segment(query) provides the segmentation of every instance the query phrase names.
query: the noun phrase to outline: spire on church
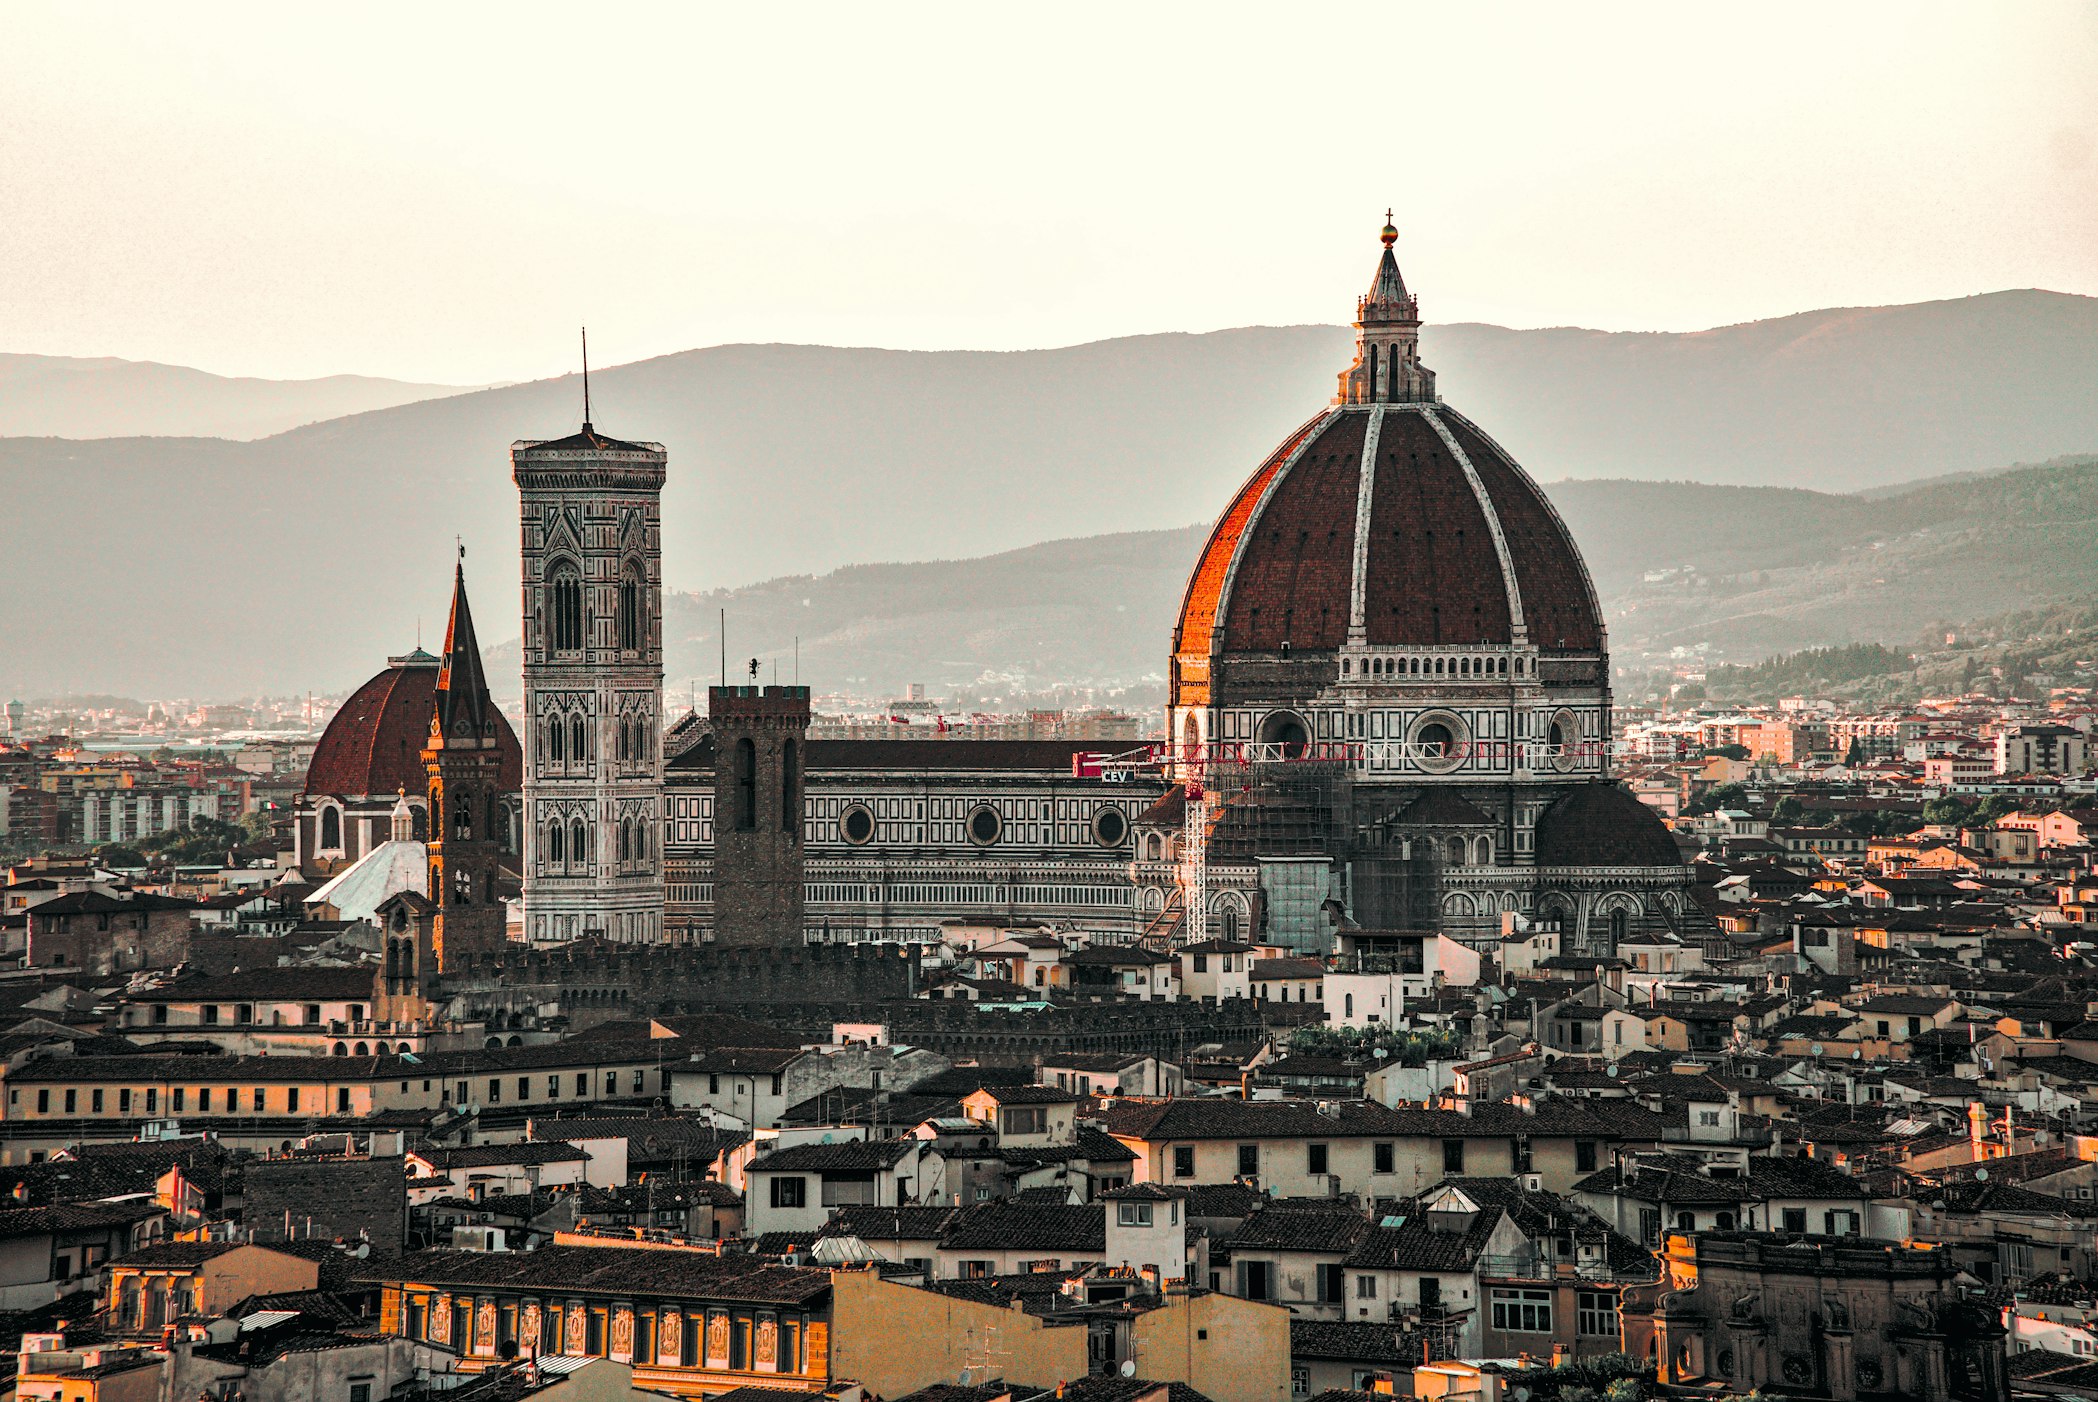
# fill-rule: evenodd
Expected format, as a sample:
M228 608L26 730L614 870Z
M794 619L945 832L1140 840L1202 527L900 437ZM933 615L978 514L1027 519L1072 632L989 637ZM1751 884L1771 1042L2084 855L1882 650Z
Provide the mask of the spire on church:
M1387 221L1380 232L1382 253L1369 291L1359 299L1354 325L1357 331L1355 362L1340 375L1336 404L1355 404L1422 402L1435 400L1434 374L1418 361L1419 312L1417 299L1408 291L1394 255L1398 232L1387 210Z
M435 724L439 733L446 739L493 739L497 734L494 703L490 697L464 585L462 545L461 558L455 572L455 589L437 686Z

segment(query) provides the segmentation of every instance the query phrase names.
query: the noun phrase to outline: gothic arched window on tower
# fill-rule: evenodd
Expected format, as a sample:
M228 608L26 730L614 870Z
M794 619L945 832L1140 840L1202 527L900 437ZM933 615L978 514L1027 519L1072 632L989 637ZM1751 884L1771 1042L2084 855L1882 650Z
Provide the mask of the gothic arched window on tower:
M556 566L549 583L549 601L552 642L555 651L579 651L584 647L583 596L580 577L574 567L566 564Z
M545 730L545 757L547 764L557 766L565 763L564 723L560 717L556 716L548 721Z
M781 804L781 829L790 834L798 832L801 808L798 791L798 756L796 743L790 739L785 742L782 759Z
M468 791L453 794L451 798L452 818L452 837L454 841L470 841L474 833L473 795Z
M583 762L588 759L587 739L588 735L582 715L578 714L571 717L570 724L570 750L572 762Z
M576 868L587 868L591 859L591 854L589 840L585 825L581 818L577 818L571 823L570 844L570 861Z
M629 819L621 818L617 842L618 858L622 863L630 861L632 857L632 825Z
M756 828L756 768L754 743L748 737L738 740L735 749L735 772L737 788L736 828L748 832Z
M1622 905L1610 913L1610 927L1613 944L1622 944L1628 938L1629 912Z
M565 864L565 826L560 820L554 820L547 829L545 862L548 867L559 867Z
M642 633L641 606L641 574L639 564L629 562L623 571L619 588L619 614L618 621L620 646L623 651L633 652L640 650Z

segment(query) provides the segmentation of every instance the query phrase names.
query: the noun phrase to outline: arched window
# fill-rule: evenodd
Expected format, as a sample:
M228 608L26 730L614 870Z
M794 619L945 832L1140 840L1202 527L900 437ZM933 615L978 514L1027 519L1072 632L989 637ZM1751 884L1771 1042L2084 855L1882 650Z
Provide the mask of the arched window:
M618 839L617 838L618 858L622 863L632 859L632 820L623 818L620 823Z
M582 819L577 818L572 821L570 829L570 862L574 867L581 868L587 867L592 857L585 825Z
M1629 912L1621 906L1610 913L1610 929L1613 942L1621 944L1628 936Z
M471 841L474 829L473 798L471 791L454 793L449 797L452 814L452 840L457 841Z
M471 873L463 869L456 869L453 874L453 895L455 904L464 907L471 906L473 902L473 881Z
M1460 837L1453 837L1448 840L1447 846L1448 860L1452 865L1464 865L1467 861L1467 847L1464 839Z
M320 813L318 847L323 851L338 849L342 846L341 814L339 809L331 806L322 809Z
M640 567L630 562L623 571L619 588L619 644L622 650L630 652L640 650L642 632Z
M629 723L626 717L622 716L618 722L617 745L617 758L623 762L630 758L630 734Z
M736 828L748 832L756 828L756 767L754 743L748 738L738 740L735 749L735 770L737 789Z
M558 651L580 651L583 646L583 593L579 575L572 565L562 564L555 567L549 583L550 630L554 649Z
M1490 866L1493 861L1493 853L1492 838L1484 836L1475 839L1474 846L1473 864L1479 866Z
M798 755L796 743L790 739L785 742L782 755L781 782L781 825L784 832L791 834L798 832L801 809L798 788Z
M570 757L573 762L583 762L588 758L587 735L584 720L580 713L570 717Z
M1376 399L1379 386L1379 348L1373 344L1368 347L1368 363L1367 386L1369 390L1369 398Z
M546 837L546 866L557 867L565 864L565 825L556 819L548 827Z
M560 765L564 763L565 737L565 727L560 717L556 716L550 719L546 727L545 757L548 765Z

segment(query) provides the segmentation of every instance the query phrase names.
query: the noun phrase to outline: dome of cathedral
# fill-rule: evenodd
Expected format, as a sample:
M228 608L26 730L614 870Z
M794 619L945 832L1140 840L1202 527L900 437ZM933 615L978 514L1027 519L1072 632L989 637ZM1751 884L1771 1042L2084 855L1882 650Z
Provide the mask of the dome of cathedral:
M1539 816L1535 830L1536 865L1548 868L1591 867L1681 867L1684 861L1674 838L1655 810L1613 782L1586 783L1569 789Z
M1287 438L1246 481L1217 522L1191 576L1176 629L1174 650L1183 674L1199 659L1384 648L1526 647L1544 654L1600 655L1605 644L1602 621L1588 572L1570 534L1536 483L1485 431L1442 403L1416 353L1417 301L1405 289L1387 238L1377 278L1359 305L1357 360L1343 376L1337 402Z
M359 687L333 716L318 743L308 769L305 793L355 797L425 792L429 782L421 756L435 713L442 660L419 648L409 654L391 659L387 668ZM501 784L507 791L521 790L523 781L521 747L506 718L496 712L502 756Z

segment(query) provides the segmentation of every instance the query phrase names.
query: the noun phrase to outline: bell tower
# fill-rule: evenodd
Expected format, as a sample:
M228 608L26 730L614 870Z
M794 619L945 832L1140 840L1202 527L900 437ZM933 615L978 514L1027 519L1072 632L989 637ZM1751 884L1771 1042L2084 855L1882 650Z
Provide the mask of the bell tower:
M463 558L455 574L455 589L436 689L433 715L422 757L427 776L430 821L428 895L433 914L432 954L438 972L449 971L476 953L500 950L506 938L505 915L499 888L506 814L501 791L501 721L488 689L463 583ZM397 803L396 828L407 806Z
M534 944L594 937L639 944L662 941L664 912L660 496L668 466L662 444L618 440L598 432L588 420L579 432L555 441L519 441L512 446L513 475L520 492L522 539L523 665L526 700L524 862L525 937Z

